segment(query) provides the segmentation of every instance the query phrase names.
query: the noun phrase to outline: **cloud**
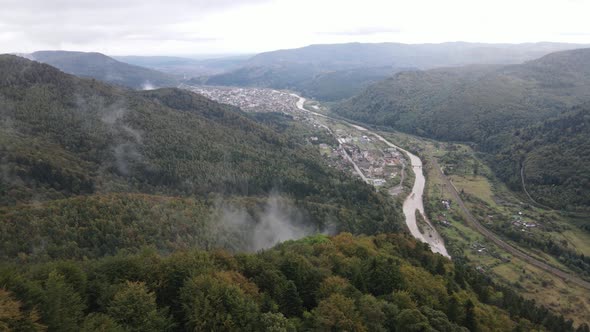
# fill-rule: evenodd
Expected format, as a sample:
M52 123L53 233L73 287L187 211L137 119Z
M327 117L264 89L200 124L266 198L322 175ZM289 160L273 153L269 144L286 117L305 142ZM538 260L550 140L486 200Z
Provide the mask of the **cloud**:
M94 47L106 45L114 41L139 40L156 42L169 41L197 42L214 41L218 37L205 35L192 31L182 29L182 24L199 20L206 16L243 6L265 3L270 0L193 0L169 0L164 2L152 0L129 0L125 1L113 0L94 1L76 0L56 0L52 1L40 0L0 0L0 28L0 41L7 40L6 44L0 46L4 47L11 40L15 48L6 52L19 51L28 44L33 45L38 49L61 49L74 45L94 45ZM22 51L33 51L29 49Z
M581 36L581 37L590 36L590 32L563 32L559 34L563 36L572 36L576 37Z
M160 0L99 0L0 0L0 49L6 52L30 52L43 49L60 49L84 51L96 51L112 55L182 55L236 53L252 53L324 43L371 42L432 43L460 40L473 42L508 43L551 41L587 43L587 14L590 10L590 1L584 0L451 0L447 1L431 0L404 1L400 0ZM530 15L532 7L535 15Z

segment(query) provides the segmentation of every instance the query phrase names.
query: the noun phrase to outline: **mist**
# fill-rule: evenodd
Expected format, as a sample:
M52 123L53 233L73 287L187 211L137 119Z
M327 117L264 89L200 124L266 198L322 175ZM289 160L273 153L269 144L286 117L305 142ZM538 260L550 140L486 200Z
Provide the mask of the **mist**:
M152 90L156 89L156 87L148 81L147 81L142 84L141 90L147 91L148 90Z
M115 158L115 165L119 173L123 175L129 175L131 163L143 160L141 153L139 151L139 147L142 143L142 135L140 131L132 128L126 124L123 123L124 118L128 111L126 108L118 107L114 107L113 109L106 112L101 119L103 123L107 125L110 131L114 133L117 137L121 137L120 142L112 147L113 154Z
M221 243L225 237L242 239L240 243L232 243L229 249L254 252L272 247L277 244L286 241L299 239L318 232L316 228L310 224L306 213L295 206L291 200L274 193L268 197L260 209L253 211L241 206L225 201L220 201L216 203L212 212L211 225L213 234Z

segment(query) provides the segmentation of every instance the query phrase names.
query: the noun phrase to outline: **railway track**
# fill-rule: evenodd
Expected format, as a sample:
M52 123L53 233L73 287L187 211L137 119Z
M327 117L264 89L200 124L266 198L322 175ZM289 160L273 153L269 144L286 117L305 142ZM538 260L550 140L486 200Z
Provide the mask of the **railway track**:
M445 183L453 197L464 214L468 223L476 230L486 238L513 255L540 269L552 274L566 281L590 290L590 282L584 280L572 274L563 271L537 259L531 256L519 249L509 244L500 238L495 234L483 226L471 213L468 209L454 186L439 166L437 161L435 158L431 158L432 165L440 172L441 177Z

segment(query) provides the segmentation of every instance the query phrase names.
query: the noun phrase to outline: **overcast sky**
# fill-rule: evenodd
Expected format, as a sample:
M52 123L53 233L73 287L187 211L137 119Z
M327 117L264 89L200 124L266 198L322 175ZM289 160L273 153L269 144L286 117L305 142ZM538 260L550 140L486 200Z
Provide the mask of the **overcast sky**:
M545 41L590 43L590 0L330 0L78 0L0 0L0 52L27 52L50 49L97 51L112 55L178 55L250 53L322 43L361 42L392 42L415 43L455 41L515 43Z

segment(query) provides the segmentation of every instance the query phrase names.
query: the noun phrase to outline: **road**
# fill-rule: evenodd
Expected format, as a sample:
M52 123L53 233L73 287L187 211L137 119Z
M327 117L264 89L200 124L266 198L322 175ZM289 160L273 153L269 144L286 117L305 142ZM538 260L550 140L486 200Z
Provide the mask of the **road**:
M424 211L423 200L423 193L425 185L425 179L422 168L422 162L419 157L406 150L399 147L388 141L380 135L365 128L348 122L343 120L332 118L325 115L308 110L303 107L304 103L306 99L295 94L290 94L300 99L296 103L297 108L303 111L344 124L358 130L373 136L387 145L403 152L409 157L411 165L415 174L415 179L412 191L405 200L403 204L403 210L407 226L413 236L417 239L430 245L432 251L443 255L450 258L445 246L442 238L427 218ZM417 224L416 215L416 210L420 213L429 227L425 227L425 235L420 231ZM353 165L362 178L367 182L366 178L362 174L354 162ZM349 155L347 159L352 160Z
M468 223L476 230L489 240L491 241L514 256L519 258L536 267L552 274L562 279L576 284L586 289L590 289L590 283L574 275L565 272L549 265L529 255L517 248L509 244L501 239L495 234L483 226L470 212L467 208L456 189L448 178L439 166L436 159L432 157L432 164L440 173L443 180L449 189L451 194L466 217Z

